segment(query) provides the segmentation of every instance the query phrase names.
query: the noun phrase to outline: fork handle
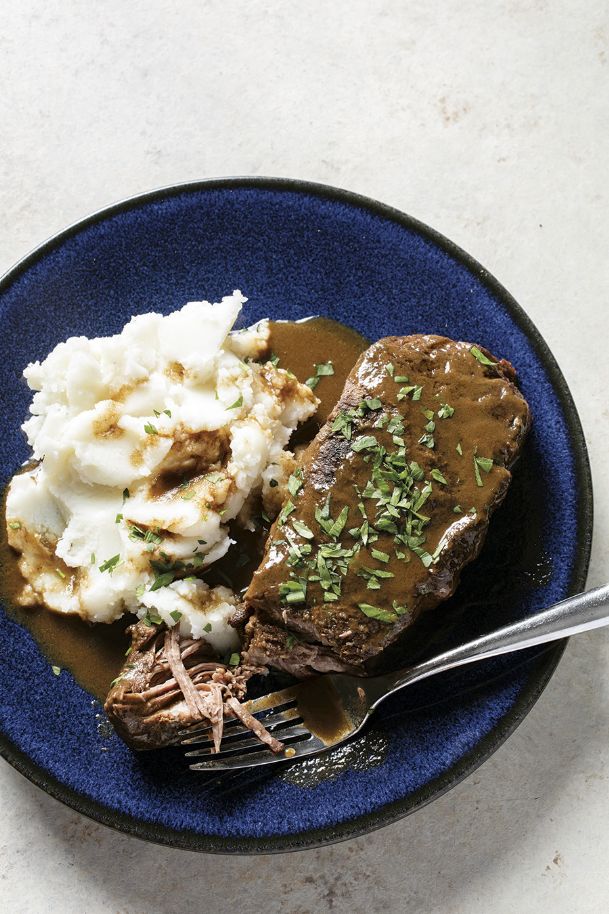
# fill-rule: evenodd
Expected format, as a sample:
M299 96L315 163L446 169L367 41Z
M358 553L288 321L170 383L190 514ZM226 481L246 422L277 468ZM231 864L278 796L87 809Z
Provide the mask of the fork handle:
M379 687L383 684L383 694L373 703L372 708L380 703L384 697L414 682L457 667L503 654L547 643L597 628L609 625L609 584L592 590L577 594L556 604L550 608L442 653L410 668L382 677L378 677Z

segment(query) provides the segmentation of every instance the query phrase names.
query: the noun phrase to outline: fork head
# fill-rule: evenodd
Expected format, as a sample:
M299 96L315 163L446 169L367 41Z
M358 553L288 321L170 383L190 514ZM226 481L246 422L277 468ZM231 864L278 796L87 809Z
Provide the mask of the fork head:
M193 726L181 733L181 743L188 748L187 757L199 760L190 764L191 770L202 771L232 770L295 760L336 746L356 733L368 717L371 701L363 687L367 681L346 675L324 675L245 703L243 707L260 722L271 735L283 744L282 752L274 752L255 735L252 730L235 717L225 723L221 750L216 753L213 746L210 726Z

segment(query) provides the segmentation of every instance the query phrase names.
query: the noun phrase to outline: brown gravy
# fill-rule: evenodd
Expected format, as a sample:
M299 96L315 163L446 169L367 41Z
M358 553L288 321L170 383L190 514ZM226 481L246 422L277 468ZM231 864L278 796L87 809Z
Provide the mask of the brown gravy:
M15 599L23 583L14 552L7 544L3 501L0 523L0 599L3 605L18 622L29 629L51 664L70 671L81 686L98 699L104 701L111 682L119 673L129 642L124 630L134 619L128 616L111 624L91 624L77 617L67 617L42 608L20 607ZM321 378L315 392L321 402L316 416L299 429L294 438L294 444L302 444L313 438L338 399L347 376L360 353L368 347L368 342L356 332L330 319L314 318L304 322L271 322L271 349L280 359L279 365L292 371L301 382L315 374L314 364L332 361L335 373ZM263 546L260 535L240 533L240 543L205 576L210 584L224 583L238 590L247 585L261 558ZM239 559L235 561L235 549L239 550Z

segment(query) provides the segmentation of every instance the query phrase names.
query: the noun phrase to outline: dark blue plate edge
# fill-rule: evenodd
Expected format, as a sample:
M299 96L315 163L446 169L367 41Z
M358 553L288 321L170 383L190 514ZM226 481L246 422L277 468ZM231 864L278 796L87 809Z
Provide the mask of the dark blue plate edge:
M529 679L512 708L479 743L447 771L404 799L388 803L379 810L333 827L309 830L301 835L257 838L228 838L202 835L186 830L181 831L150 823L107 808L64 784L35 763L4 734L0 732L0 756L38 787L62 803L99 823L147 841L180 849L222 854L267 854L310 849L353 838L385 826L423 807L455 786L474 771L490 757L525 718L549 682L567 643L566 639L545 653L531 672ZM592 542L593 510L593 492L589 459L580 418L563 374L545 341L527 314L505 288L471 256L447 238L418 220L392 207L351 191L297 179L245 176L209 179L172 185L134 196L102 209L80 220L48 239L21 259L0 278L0 293L6 291L12 283L37 261L81 230L118 213L183 193L247 188L313 195L358 207L416 232L460 262L499 299L532 344L551 381L565 416L573 451L575 470L580 496L578 506L576 555L569 584L569 594L585 589Z

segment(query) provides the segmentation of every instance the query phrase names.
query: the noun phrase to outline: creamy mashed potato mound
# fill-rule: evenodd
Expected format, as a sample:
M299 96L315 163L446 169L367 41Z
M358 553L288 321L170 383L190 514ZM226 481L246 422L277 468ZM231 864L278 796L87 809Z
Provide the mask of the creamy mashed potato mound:
M209 588L199 577L203 569L224 555L232 544L228 524L236 519L247 527L253 495L268 491L268 480L288 475L293 462L285 448L295 427L314 413L318 402L311 391L288 372L263 359L268 349L269 326L266 320L244 331L230 332L246 299L237 290L219 303L191 302L168 316L150 313L134 317L117 336L101 338L74 337L58 345L43 361L30 364L23 373L34 394L24 429L37 466L13 477L7 496L7 527L10 544L20 552L19 566L26 582L21 599L23 603L40 603L57 612L76 614L95 622L111 622L126 611L181 627L182 634L205 637L221 652L237 646L237 636L227 621L236 603L235 595L226 587Z

